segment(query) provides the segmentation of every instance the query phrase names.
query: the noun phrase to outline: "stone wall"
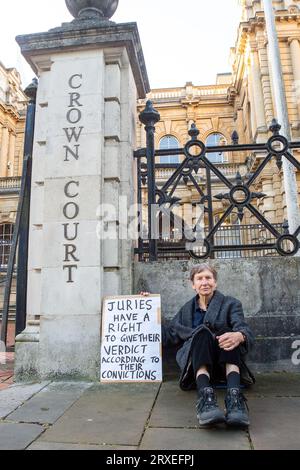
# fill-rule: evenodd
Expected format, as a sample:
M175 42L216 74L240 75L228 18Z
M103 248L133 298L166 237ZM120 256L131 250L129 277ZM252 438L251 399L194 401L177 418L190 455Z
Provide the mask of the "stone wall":
M218 260L210 262L219 272L218 289L225 294L233 296L242 301L246 318L253 330L256 337L255 347L249 356L249 362L255 371L289 371L300 372L299 358L300 340L300 258L264 258L244 260ZM189 279L189 271L196 262L173 261L152 263L136 263L134 271L134 293L144 290L161 294L163 318L167 322L176 314L180 307L194 295ZM166 361L170 360L167 354Z

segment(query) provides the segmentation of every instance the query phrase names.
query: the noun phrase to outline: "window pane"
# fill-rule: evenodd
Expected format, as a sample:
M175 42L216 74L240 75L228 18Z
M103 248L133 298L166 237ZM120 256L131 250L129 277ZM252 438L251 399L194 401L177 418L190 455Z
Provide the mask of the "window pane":
M160 144L160 150L164 150L175 149L179 148L179 143L177 139L173 136L169 135L171 136L166 136L161 139ZM175 163L175 164L179 163L179 156L177 155L167 155L169 156L164 156L160 157L160 163L163 164Z
M8 263L11 246L13 235L14 225L12 224L1 224L0 227L0 267L7 266Z
M226 145L226 140L224 136L222 134L218 133L213 133L208 136L206 141L206 145L209 146L219 146ZM207 158L213 163L223 163L225 159L224 158L224 154L221 152L213 152L215 153L211 153L207 154Z

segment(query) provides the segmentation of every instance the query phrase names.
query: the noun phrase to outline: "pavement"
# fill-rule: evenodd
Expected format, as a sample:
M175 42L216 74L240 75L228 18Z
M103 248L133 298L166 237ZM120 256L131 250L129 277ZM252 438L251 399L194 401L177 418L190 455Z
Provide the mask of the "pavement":
M10 387L13 384L14 380L14 353L5 353L5 354L0 352L0 391Z
M180 390L176 376L166 376L162 384L147 383L129 384L109 384L74 382L50 382L7 385L0 393L0 450L105 450L109 451L168 450L176 451L181 450L291 450L300 449L300 374L280 373L276 374L257 375L257 383L253 389L246 391L250 412L251 425L249 430L235 429L227 429L224 424L209 428L200 428L195 413L196 391L184 392ZM225 390L218 390L219 403L222 407Z
M3 350L0 343L0 391L5 389L9 387L13 384L14 378L14 352L2 352ZM9 322L8 326L7 337L7 347L4 349L14 351L15 335L15 325L13 322ZM1 332L2 323L0 320L0 330Z

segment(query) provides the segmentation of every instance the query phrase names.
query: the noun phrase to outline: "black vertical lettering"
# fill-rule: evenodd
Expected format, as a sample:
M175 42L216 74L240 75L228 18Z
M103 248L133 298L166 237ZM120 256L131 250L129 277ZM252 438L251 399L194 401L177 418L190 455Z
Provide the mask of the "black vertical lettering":
M75 262L79 262L80 261L79 259L75 257L74 253L77 251L77 247L75 245L71 244L64 244L65 250L65 257L64 262L68 262L73 261L68 258L71 256Z
M75 269L77 270L78 269L77 265L71 265L67 266L63 266L64 271L66 268L68 271L68 279L67 283L74 283L74 281L72 275L73 274L72 270Z
M77 181L72 181L68 182L65 186L64 191L65 196L69 198L74 198L78 196L79 194L77 193L72 195L69 191L69 187L73 184L75 184L78 188L79 186L79 182Z
M72 124L76 124L81 120L82 116L82 114L80 110L76 108L73 108L69 110L66 117L68 122Z
M63 211L64 216L68 219L71 220L75 219L78 216L79 212L79 207L76 203L72 202L69 202L64 206ZM69 207L70 208L73 207L74 209L74 214L72 215L70 215Z
M70 97L70 103L69 107L74 107L76 104L79 107L84 106L78 102L81 96L79 93L75 92L72 93L69 93ZM75 102L75 105L74 104Z
M69 147L65 145L64 146L64 147L66 151L65 156L65 160L63 161L69 161L69 157L68 159L69 154L77 160L79 159L79 149L80 145L78 144L74 146L76 150L74 151Z
M81 87L82 85L82 81L81 83L79 79L79 82L80 84L76 86L74 83L75 82L75 78L80 78L82 80L83 77L82 74L75 74L71 76L68 83L70 87L70 88L75 89L77 89Z
M73 127L67 128L63 128L64 131L69 142L70 144L73 138L74 138L77 143L79 139L84 128L82 125L81 127L77 128ZM78 129L80 130L77 130Z
M73 227L75 227L75 232L73 236L70 236L69 233L69 228L70 224L63 224L64 228L64 238L69 241L75 241L78 236L78 229L79 223L75 223L74 222Z

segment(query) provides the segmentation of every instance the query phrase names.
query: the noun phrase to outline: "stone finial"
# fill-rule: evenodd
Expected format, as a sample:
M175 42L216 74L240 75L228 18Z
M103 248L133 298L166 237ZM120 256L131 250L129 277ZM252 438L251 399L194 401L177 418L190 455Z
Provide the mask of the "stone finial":
M67 7L72 15L77 19L94 19L96 18L104 20L108 20L112 17L116 10L118 6L119 0L65 0Z

